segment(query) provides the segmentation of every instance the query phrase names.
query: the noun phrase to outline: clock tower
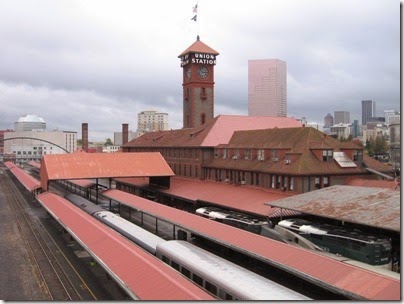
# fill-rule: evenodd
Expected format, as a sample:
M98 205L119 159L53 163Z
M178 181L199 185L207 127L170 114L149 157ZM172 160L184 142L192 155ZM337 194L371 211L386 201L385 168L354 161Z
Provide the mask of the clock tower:
M201 41L197 35L197 39L194 43L178 56L181 60L181 66L183 69L183 128L193 128L202 125L214 117L214 66L216 63L216 56L220 54Z

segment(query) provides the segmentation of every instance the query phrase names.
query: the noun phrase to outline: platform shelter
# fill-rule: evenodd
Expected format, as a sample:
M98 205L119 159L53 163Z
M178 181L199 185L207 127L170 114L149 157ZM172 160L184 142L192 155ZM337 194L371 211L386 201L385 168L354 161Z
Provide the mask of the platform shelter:
M146 152L144 153L84 153L62 154L50 154L44 155L41 161L40 171L41 185L42 190L47 192L50 181L59 180L92 179L96 179L96 183L98 186L98 179L109 179L110 185L113 178L126 177L148 177L150 184L170 188L170 178L174 173L159 152Z

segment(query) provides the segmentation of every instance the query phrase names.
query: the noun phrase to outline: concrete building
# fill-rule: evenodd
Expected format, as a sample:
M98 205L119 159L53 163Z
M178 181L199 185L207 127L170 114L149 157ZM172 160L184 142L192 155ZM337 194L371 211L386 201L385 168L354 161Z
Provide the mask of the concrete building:
M350 112L344 111L335 111L334 114L334 125L338 125L342 123L343 124L350 124Z
M334 120L333 116L329 113L324 117L324 127L329 127L334 125Z
M117 146L121 146L123 143L123 133L121 132L114 132L114 145ZM146 132L137 132L129 131L128 134L128 141L130 141L140 136Z
M335 125L330 127L330 134L336 135L337 139L347 139L351 133L351 124L347 124L341 123L339 124L335 124Z
M21 131L46 130L46 123L44 119L34 114L28 114L28 115L20 117L14 124L14 130L18 132Z
M248 60L248 116L274 116L287 117L287 69L286 62L278 59L266 59L262 60Z
M362 100L362 125L366 125L369 120L373 117L376 116L376 105L375 101L371 100Z
M63 131L18 131L14 132L5 132L4 137L4 154L13 154L17 163L25 163L33 160L38 161L46 154L62 154L74 152L77 148L77 132ZM19 139L12 139L17 138Z
M401 168L401 126L400 122L393 122L395 123L390 123L389 127L388 125L389 131L389 142L390 156L390 160L394 169L400 170Z
M168 114L166 113L160 113L156 111L152 110L148 111L143 111L139 113L138 112L138 117L137 132L142 132L140 133L159 131L167 130L169 129L168 122Z
M392 124L400 123L400 112L393 110L386 110L384 111L385 117L385 122L388 127L391 123Z

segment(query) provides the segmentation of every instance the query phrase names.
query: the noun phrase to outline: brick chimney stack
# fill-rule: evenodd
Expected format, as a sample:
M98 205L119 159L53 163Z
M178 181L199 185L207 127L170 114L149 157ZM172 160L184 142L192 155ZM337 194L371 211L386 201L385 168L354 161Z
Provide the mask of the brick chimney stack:
M129 124L125 123L123 124L122 125L122 145L126 144L128 141L128 125Z
M82 123L82 149L83 151L88 152L88 123Z

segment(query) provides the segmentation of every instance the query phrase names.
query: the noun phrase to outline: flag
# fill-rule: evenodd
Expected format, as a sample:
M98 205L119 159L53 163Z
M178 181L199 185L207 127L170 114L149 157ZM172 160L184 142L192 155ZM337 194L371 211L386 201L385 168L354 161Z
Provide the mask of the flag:
M197 13L197 9L198 5L197 3L193 8L193 13Z
M196 22L197 20L197 15L196 15L192 18L190 19L194 21Z

